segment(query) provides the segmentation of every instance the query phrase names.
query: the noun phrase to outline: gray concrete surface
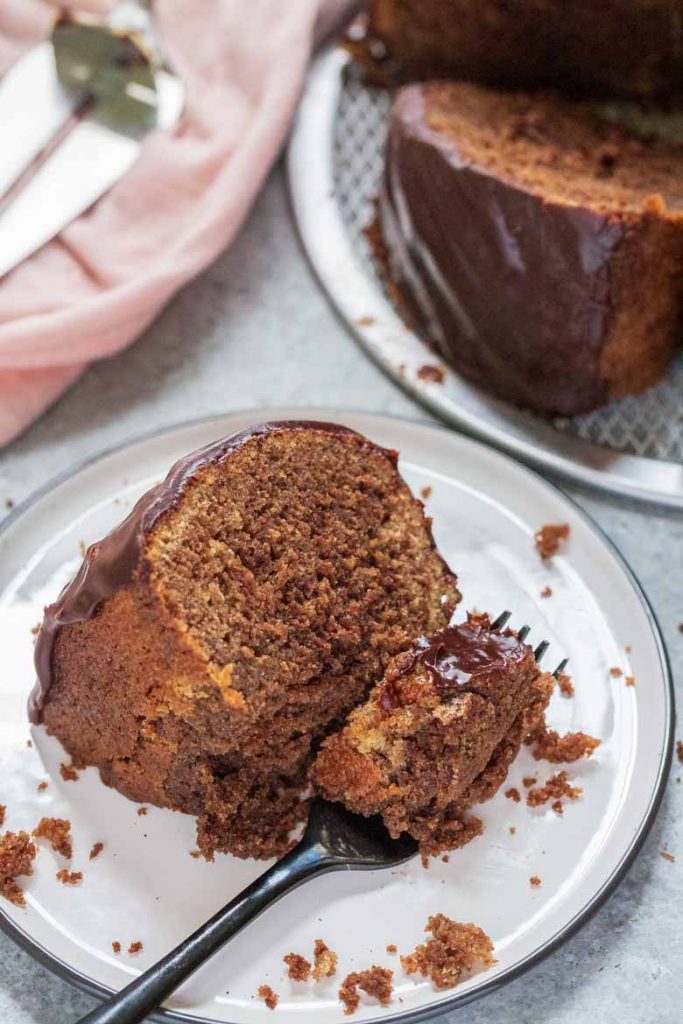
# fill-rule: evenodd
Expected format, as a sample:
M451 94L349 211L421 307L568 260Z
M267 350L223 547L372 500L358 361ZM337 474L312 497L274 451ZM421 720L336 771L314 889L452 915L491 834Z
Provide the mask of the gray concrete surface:
M79 383L19 440L0 454L0 506L4 512L5 499L21 500L43 482L81 458L144 431L190 417L235 409L290 405L356 408L428 421L432 418L388 380L361 352L327 305L301 252L290 219L281 170L275 171L234 247L177 296L142 339L125 354L90 369ZM437 1020L458 1024L572 1024L584 1019L600 1024L679 1024L683 1017L683 828L683 784L675 784L683 766L675 763L661 812L642 853L618 891L583 930L547 960L494 995ZM683 684L683 634L677 628L683 617L683 517L567 487L622 550L646 589L663 629L680 695ZM95 1002L46 970L0 934L0 1024L68 1024L87 1012ZM664 842L678 859L672 864L658 854Z

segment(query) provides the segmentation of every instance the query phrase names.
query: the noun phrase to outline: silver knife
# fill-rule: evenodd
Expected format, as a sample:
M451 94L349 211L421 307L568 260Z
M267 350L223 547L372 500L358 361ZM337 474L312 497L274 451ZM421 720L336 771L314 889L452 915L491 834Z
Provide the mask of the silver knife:
M178 77L139 58L142 49L136 40L99 23L62 18L56 25L51 39L33 48L8 71L0 84L0 277L46 243L91 206L126 173L138 157L143 138L151 128L170 129L179 118L184 102L184 89Z

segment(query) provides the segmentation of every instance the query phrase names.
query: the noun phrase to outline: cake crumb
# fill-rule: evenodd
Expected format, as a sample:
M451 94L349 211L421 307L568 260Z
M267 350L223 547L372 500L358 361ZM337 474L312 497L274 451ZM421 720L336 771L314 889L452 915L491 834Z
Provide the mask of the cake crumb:
M338 960L337 954L330 950L324 941L318 938L314 943L314 962L312 972L313 976L316 980L320 980L326 977L332 977L336 972L336 968Z
M524 788L528 789L536 784L537 780L537 776L525 776L522 781Z
M390 1005L393 991L393 970L374 965L370 968L359 972L351 972L343 981L339 989L338 996L344 1007L344 1013L348 1015L353 1014L360 1004L359 989L375 999L383 1006Z
M543 589L540 593L540 598L548 598L552 596L552 588L548 585L543 588Z
M89 856L89 860L94 860L101 853L104 848L104 844L99 841L94 843L90 851Z
M549 777L543 786L530 789L527 794L527 805L531 807L538 807L552 800L557 802L564 798L574 801L580 797L583 791L580 787L573 787L568 780L568 774L565 770ZM553 809L557 811L556 803L552 803Z
M264 984L258 987L258 996L264 1001L266 1006L271 1010L275 1010L276 1007L279 1000L278 994L274 991L270 985Z
M66 819L50 817L43 817L32 833L33 838L45 838L54 851L67 859L72 858L71 822Z
M457 985L463 974L470 972L477 964L487 968L496 962L492 955L493 943L485 932L474 924L455 922L441 913L428 918L425 930L433 935L426 943L418 946L411 955L401 957L401 963L407 974L419 973L430 978L437 989L444 989Z
M557 682L558 688L562 696L568 698L573 697L575 693L573 683L570 676L562 671L557 678Z
M358 326L364 327L371 326L375 323L375 318L371 316L366 315L358 318L356 322Z
M432 486L424 486L420 492L421 497L423 501L427 501L432 493Z
M671 852L665 849L661 849L659 852L661 857L674 864L676 858Z
M117 954L121 952L121 942L116 940L111 942L112 948L114 953Z
M38 784L37 788L37 792L44 792L48 787L48 782L46 781L42 781Z
M449 854L444 854L441 859L443 863L448 863L450 862L450 858Z
M67 869L63 868L56 873L56 878L65 885L71 886L75 886L79 884L83 877L83 873L79 871L69 872Z
M621 668L614 666L609 669L609 673L612 678L618 678L622 676L623 672Z
M29 749L33 747L33 743L31 739L27 739L26 744L26 745ZM37 626L39 632L40 626L40 625Z
M143 944L141 940L136 940L131 942L128 948L127 952L131 955L135 955L140 952L143 948Z
M41 624L37 623L32 627L30 631L33 636L37 636L41 628ZM32 742L28 741L27 745L32 747Z
M676 752L679 762L683 763L683 741L679 739L676 743Z
M60 775L64 781L77 781L79 777L78 771L77 771L75 766L72 761L70 764L62 763L60 765Z
M626 644L624 649L626 653L631 653L632 651L632 647L630 644Z
M201 850L197 849L189 851L189 855L193 858L195 859L199 859L202 855L202 854Z
M683 633L683 621L680 621L678 625L678 631L681 633Z
M299 954L293 953L289 953L282 958L287 967L288 976L292 981L304 982L308 981L311 971L311 964L306 958Z
M535 533L534 538L535 545L539 554L544 561L549 559L560 551L565 545L568 539L570 531L569 524L545 524Z
M386 947L386 952L390 954L396 954L397 952L397 946L394 944L388 944Z
M143 816L147 815L148 811L148 808L143 806L144 807L139 807L136 812L138 816Z
M635 685L635 677L631 675L625 677L625 685L629 687L634 687Z
M510 799L517 803L521 802L521 796L519 790L515 787L509 787L505 792L505 797Z
M15 505L15 503L13 499L9 497L5 499L5 505L8 510L12 509Z
M529 877L530 885L535 888L540 887L542 883L540 877L536 875Z
M531 745L533 757L537 760L544 760L550 763L572 763L584 757L590 757L601 741L583 732L571 732L561 736L557 732L543 725L531 732L526 742Z
M16 881L17 876L30 876L32 872L32 863L36 856L36 848L27 831L22 831L15 833L9 831L0 836L0 894L10 902L19 907L25 907L25 899L23 891Z
M515 826L511 825L508 830L510 835L515 835L517 830Z
M443 384L445 377L445 372L443 368L437 365L431 364L424 364L418 368L417 373L418 379L425 381L441 384Z

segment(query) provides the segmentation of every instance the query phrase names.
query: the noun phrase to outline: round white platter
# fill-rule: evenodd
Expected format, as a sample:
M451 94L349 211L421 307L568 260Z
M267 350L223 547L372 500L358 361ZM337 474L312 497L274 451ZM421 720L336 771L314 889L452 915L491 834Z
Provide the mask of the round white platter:
M390 91L364 85L345 50L337 47L325 51L312 67L297 116L288 153L288 172L293 211L303 246L322 285L344 322L369 355L404 389L447 422L523 459L531 465L609 492L683 509L683 351L679 354L665 378L647 392L616 401L588 415L551 422L521 411L480 391L438 360L430 347L404 323L389 300L364 230L374 218L374 204L382 173L386 132L391 100ZM419 369L438 363L443 372L443 382L423 378Z
M571 780L584 788L583 798L566 806L564 815L507 800L502 791L481 809L486 833L445 862L434 860L426 871L418 859L396 871L339 873L314 880L282 900L230 943L173 996L164 1019L259 1024L275 1019L255 993L266 982L280 994L276 1019L304 1024L338 1024L345 1019L336 991L344 974L378 964L395 969L395 1000L385 1009L364 998L354 1021L412 1021L479 996L535 963L583 923L620 880L647 833L659 803L671 754L673 715L671 680L659 631L645 597L623 560L586 515L557 489L504 455L444 429L364 414L291 408L226 415L180 425L116 448L71 471L13 512L0 532L0 780L0 802L7 805L6 829L31 829L44 814L71 820L75 845L72 870L83 870L83 883L71 889L54 877L64 862L42 845L31 878L23 878L28 906L21 910L0 899L0 923L14 938L60 974L95 994L118 989L176 944L263 870L263 864L219 855L212 865L194 858L194 819L152 807L141 817L136 805L102 784L95 769L86 769L75 782L62 780L58 767L66 758L58 743L27 723L26 700L33 682L32 627L80 562L80 550L112 527L144 490L164 476L174 459L216 438L262 419L313 418L338 420L401 452L400 468L415 493L432 488L426 501L439 547L460 578L464 609L513 610L513 625L531 624L531 640L550 640L549 668L568 655L576 697L553 696L549 720L559 731L582 729L603 740L593 757L568 767ZM494 940L497 965L448 991L436 991L428 980L405 976L387 944L409 953L423 938L427 917L438 912L482 926ZM292 951L308 956L318 936L339 954L338 976L321 985L294 983L286 979L282 956ZM545 522L569 522L572 532L566 553L543 565L534 547L533 532ZM533 760L526 748L512 767L508 787L532 773L543 782L557 767ZM87 859L93 843L105 844L97 860ZM138 939L144 950L132 957L125 950ZM114 939L124 946L121 955L111 951ZM624 676L613 679L609 668L620 667ZM543 880L539 889L529 885L534 874ZM550 585L552 597L539 596Z

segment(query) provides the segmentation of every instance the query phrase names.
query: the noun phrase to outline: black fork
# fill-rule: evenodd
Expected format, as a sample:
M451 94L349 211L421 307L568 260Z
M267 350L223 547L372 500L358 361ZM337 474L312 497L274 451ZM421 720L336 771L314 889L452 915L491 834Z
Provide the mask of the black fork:
M491 629L496 630L502 629L508 622L511 616L511 612L505 609L491 624ZM550 645L549 641L542 640L533 651L535 660L538 665L541 662ZM554 678L558 679L565 669L568 663L568 658L564 658L558 665L552 673ZM525 641L531 629L530 625L524 625L517 631L517 635L521 643Z

